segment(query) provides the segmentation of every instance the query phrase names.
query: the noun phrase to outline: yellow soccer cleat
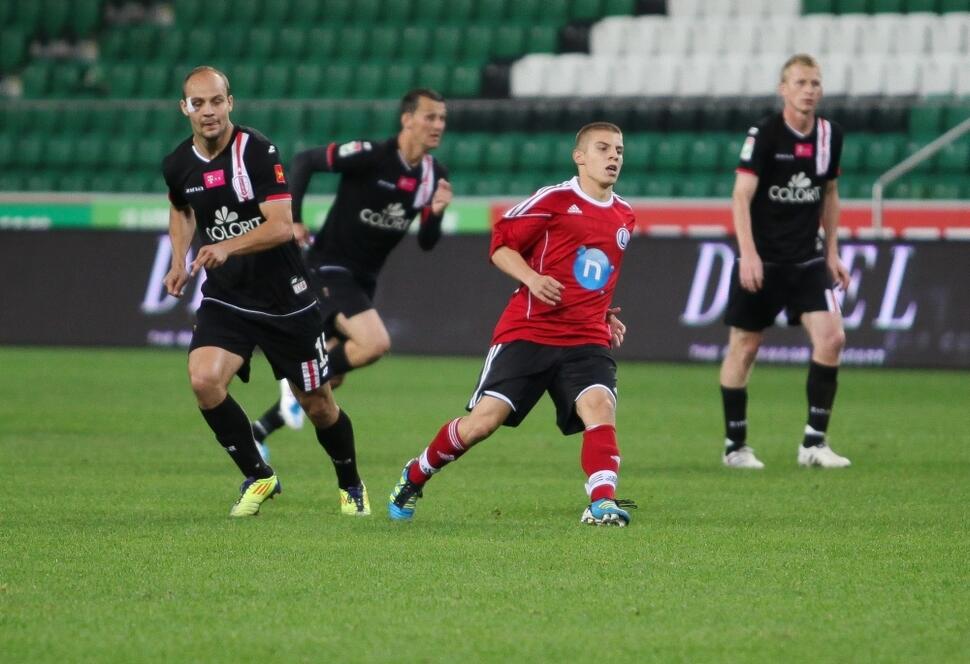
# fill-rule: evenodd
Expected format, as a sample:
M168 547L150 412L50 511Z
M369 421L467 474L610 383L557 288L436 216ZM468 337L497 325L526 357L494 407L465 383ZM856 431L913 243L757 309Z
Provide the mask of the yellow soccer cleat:
M247 478L240 488L241 495L229 512L231 517L257 516L261 505L265 500L273 498L276 494L281 493L281 485L276 475L262 479Z
M342 489L339 490L341 514L349 516L366 516L371 514L368 495L366 488L362 482L359 486L350 488L346 490Z

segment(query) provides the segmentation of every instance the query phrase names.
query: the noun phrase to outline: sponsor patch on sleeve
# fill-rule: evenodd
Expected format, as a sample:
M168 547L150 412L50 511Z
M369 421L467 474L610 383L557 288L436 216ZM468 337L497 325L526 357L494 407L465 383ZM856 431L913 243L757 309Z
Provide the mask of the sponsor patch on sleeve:
M343 157L347 157L360 152L370 150L372 146L370 142L366 141L363 142L359 141L352 141L341 145L338 149L338 156Z
M282 164L275 164L274 166L275 178L277 183L285 184L286 181Z
M740 159L743 161L750 161L752 157L755 144L755 140L754 136L748 136L744 142L740 154Z

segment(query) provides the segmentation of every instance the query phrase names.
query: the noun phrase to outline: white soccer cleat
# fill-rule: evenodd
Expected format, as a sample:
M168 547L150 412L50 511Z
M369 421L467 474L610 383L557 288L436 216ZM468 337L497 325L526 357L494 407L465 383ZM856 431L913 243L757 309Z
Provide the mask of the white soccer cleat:
M280 406L279 410L284 423L290 428L298 430L302 428L304 421L304 413L299 403L294 396L288 381L283 378L280 382L281 387Z
M810 467L815 466L823 468L843 468L851 466L850 460L837 454L826 443L820 446L806 447L800 444L798 452L798 465L804 467Z
M723 462L725 466L730 468L753 469L763 469L764 465L755 455L753 449L746 445L723 456Z

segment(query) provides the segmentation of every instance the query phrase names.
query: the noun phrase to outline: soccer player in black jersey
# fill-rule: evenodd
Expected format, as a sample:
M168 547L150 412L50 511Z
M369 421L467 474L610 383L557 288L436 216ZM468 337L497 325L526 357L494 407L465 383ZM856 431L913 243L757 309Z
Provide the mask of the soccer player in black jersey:
M346 492L357 496L358 513L369 513L364 488L357 473L352 422L337 405L328 384L329 372L322 318L293 234L290 194L275 146L256 130L233 125L229 117L234 102L226 75L205 65L190 71L183 84L182 112L190 121L193 134L162 161L171 204L169 230L172 243L172 265L163 282L171 296L181 296L188 279L204 268L207 273L188 358L189 380L205 421L246 478L229 515L236 517L257 515L262 503L282 490L275 472L259 455L248 416L227 391L234 374L248 382L250 358L256 345L262 349L277 378L286 378L316 429L317 438L335 464L343 504ZM201 247L188 267L186 258L197 229Z
M340 145L333 143L296 154L291 169L296 239L308 244L309 233L302 222L302 200L313 172L328 172L341 174L337 193L324 224L315 237L307 253L327 327L331 383L335 388L348 371L373 363L390 350L390 337L373 301L379 273L391 251L400 243L416 216L421 216L417 239L423 250L431 250L440 238L443 215L453 196L446 169L429 153L439 145L445 129L446 109L442 95L428 89L412 89L402 98L400 106L401 131L396 136L383 141L355 140ZM259 443L283 424L287 409L277 402L253 426Z
M812 352L807 381L808 419L797 457L798 465L837 468L850 466L849 460L835 453L827 443L826 432L837 386L837 373L845 336L835 287L847 288L850 275L839 257L837 235L839 204L837 182L843 137L841 127L815 114L822 95L820 66L810 55L800 54L790 57L782 69L779 90L784 103L782 112L766 117L750 129L742 147L733 195L733 217L739 252L734 268L725 321L730 328L728 349L719 372L726 432L723 462L727 467L757 469L764 468L746 442L747 382L765 331L784 309L790 325L801 323L811 339ZM824 231L824 241L818 237L819 223Z

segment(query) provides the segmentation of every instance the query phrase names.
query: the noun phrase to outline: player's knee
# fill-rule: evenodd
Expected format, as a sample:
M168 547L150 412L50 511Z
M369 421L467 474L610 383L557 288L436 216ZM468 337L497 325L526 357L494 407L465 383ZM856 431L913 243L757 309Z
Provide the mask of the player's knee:
M588 390L580 397L582 414L591 422L596 423L611 422L615 415L615 402L612 394L606 387L597 387Z
M320 394L310 394L300 403L308 417L316 428L328 428L335 423L339 415L339 408L333 399L332 394L328 397Z
M750 365L756 357L761 344L761 335L749 334L740 334L732 339L731 350L736 356L741 361L746 365Z
M498 429L501 424L497 417L489 416L467 416L461 420L459 432L462 439L467 445L472 445L481 441L487 438Z
M225 397L226 390L219 376L215 373L201 370L190 371L190 381L191 387L201 407L206 408L211 408L217 406Z
M823 335L819 341L819 349L830 356L835 356L839 355L845 346L846 338L843 328L836 328Z

